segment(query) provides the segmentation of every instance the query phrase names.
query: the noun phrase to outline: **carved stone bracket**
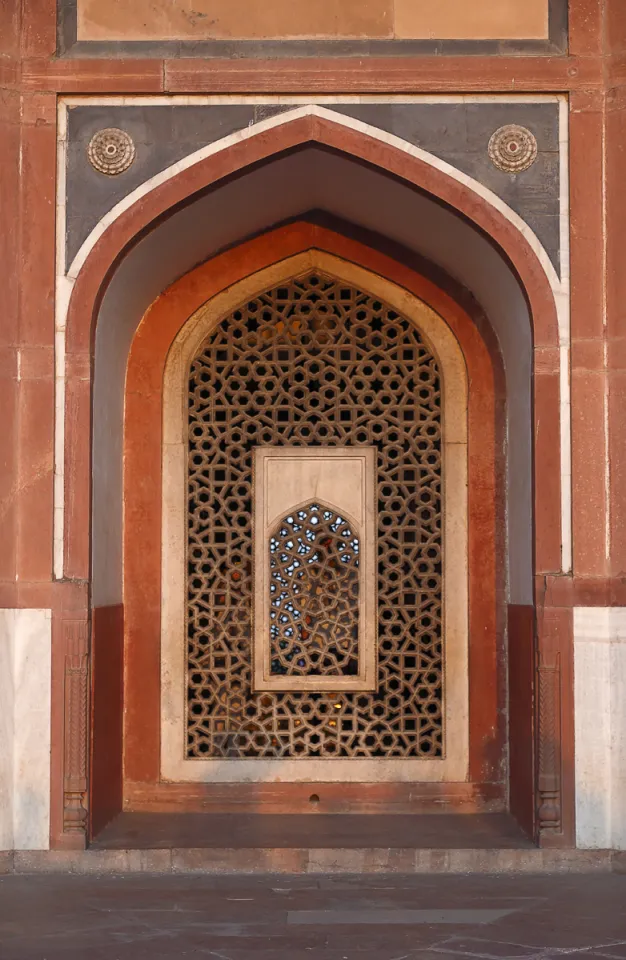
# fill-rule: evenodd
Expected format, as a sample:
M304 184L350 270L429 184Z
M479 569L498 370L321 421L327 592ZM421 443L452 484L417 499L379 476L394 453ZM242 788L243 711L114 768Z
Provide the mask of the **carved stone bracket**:
M64 802L63 828L66 833L85 833L87 822L87 793L88 787L87 750L88 696L88 627L85 621L64 621L65 650L64 701Z
M561 675L560 656L558 653L552 665L540 664L538 671L538 790L537 825L540 833L544 831L558 832L562 829L561 766Z

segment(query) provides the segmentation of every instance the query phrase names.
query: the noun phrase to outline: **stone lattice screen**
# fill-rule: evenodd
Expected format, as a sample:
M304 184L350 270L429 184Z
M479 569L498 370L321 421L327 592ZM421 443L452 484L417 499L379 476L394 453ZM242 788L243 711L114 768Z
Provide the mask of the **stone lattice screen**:
M375 297L320 273L311 273L264 292L227 316L201 347L190 369L188 438L188 758L389 757L437 758L443 756L442 505L442 432L440 371L436 360L414 325ZM378 619L378 673L374 690L351 693L332 688L317 692L254 692L252 680L253 552L253 451L267 445L314 448L351 447L376 450ZM357 598L353 575L363 548L343 520L317 511L329 528L322 540L331 557L346 557L342 608L344 615ZM280 637L276 631L268 640L275 645L273 660L278 673L291 669L292 636ZM337 675L337 656L327 652L350 638L349 631L333 631L326 654L312 669ZM348 642L340 670L355 671L354 644ZM277 524L275 538L293 541L284 525ZM339 552L329 542L338 533ZM296 647L307 646L300 633Z

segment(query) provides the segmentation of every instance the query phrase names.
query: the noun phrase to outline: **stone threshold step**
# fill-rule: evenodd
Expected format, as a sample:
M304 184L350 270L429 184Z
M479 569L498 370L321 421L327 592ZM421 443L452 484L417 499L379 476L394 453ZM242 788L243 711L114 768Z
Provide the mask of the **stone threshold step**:
M533 845L509 813L371 814L334 814L323 812L299 814L188 812L152 812L124 811L116 816L100 831L90 844L91 850L165 849L199 848L212 849L302 849L362 850L367 849L533 849Z
M626 872L626 854L608 850L594 851L551 849L455 849L323 848L211 848L174 848L145 850L27 851L0 853L0 873L19 873L130 874L134 873L177 874L199 873L206 874L453 874L571 873Z

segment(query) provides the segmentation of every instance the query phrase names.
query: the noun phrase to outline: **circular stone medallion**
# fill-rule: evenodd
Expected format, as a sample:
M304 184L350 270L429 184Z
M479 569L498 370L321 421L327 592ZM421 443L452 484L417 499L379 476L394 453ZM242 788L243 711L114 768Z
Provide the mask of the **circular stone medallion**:
M518 173L526 170L536 161L538 150L536 137L527 128L516 125L506 125L495 131L490 140L488 149L490 158L495 166L502 171L510 173Z
M125 131L115 128L106 128L96 133L92 138L88 147L88 158L93 167L101 173L111 176L119 175L127 170L134 161L136 152L133 140Z

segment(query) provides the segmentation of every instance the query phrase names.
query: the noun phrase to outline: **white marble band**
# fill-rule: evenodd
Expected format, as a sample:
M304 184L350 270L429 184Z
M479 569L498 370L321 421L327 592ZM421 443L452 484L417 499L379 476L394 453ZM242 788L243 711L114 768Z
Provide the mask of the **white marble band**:
M626 607L602 608L581 607L574 610L575 688L575 750L577 847L595 849L626 849Z
M38 609L0 609L0 850L40 850L49 848L50 813L51 671L51 611Z

